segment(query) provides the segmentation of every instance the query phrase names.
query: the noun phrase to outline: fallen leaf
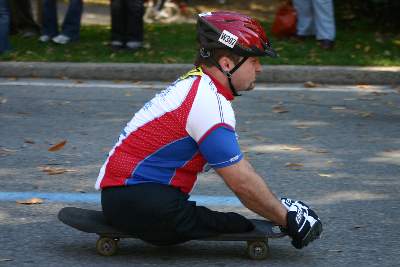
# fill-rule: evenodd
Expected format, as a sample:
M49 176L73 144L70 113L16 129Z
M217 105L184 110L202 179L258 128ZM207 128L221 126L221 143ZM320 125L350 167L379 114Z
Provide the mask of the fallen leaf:
M295 151L299 151L304 149L302 147L294 146L288 146L286 145L282 147L282 150Z
M357 114L360 115L362 117L367 118L372 117L372 114L374 113L368 112L361 112Z
M370 51L371 47L370 46L366 46L365 48L364 46L364 52L366 52L366 53Z
M318 175L321 177L332 177L332 175L331 174L327 174L319 173Z
M16 152L18 151L16 150L14 150L0 147L0 156L7 156L15 153Z
M132 93L130 92L126 92L125 95L126 96L128 97L132 96Z
M42 171L47 173L49 175L53 175L62 174L68 172L77 172L77 170L73 169L69 169L61 167L42 166L41 166L37 167Z
M359 84L358 83L357 88L362 89L369 89L372 87L370 85L364 84Z
M303 166L304 168L304 165L299 163L287 163L286 162L285 167L287 167L294 170L298 170L302 168Z
M304 83L304 87L307 88L314 88L319 86L320 85L311 81L308 81Z
M84 82L80 80L77 80L73 83L78 84L80 84L84 83Z
M346 110L346 107L340 106L334 106L330 108L333 110Z
M171 57L167 57L162 59L163 63L176 63L177 61L177 59Z
M24 143L32 144L36 144L35 143L33 140L29 139L26 139L25 138Z
M30 199L25 200L21 200L15 201L19 204L29 205L36 204L42 204L43 202L43 200L39 198L32 198Z
M133 81L132 83L136 85L138 85L142 83L142 81Z
M295 126L296 128L301 129L307 129L311 127L303 124L299 124Z
M285 113L290 112L282 106L274 106L272 110L274 113Z
M324 154L322 153L329 153L329 151L325 149L318 149L316 150L312 150L312 152Z
M77 189L74 191L81 193L86 193L86 191L81 189Z
M14 81L18 80L17 79L17 77L10 77L8 78L7 79L7 80Z
M377 92L375 91L370 94L372 94L378 96L386 95L389 93L383 92Z
M63 149L65 145L67 142L67 140L63 140L58 143L52 146L48 149L48 151L53 152Z

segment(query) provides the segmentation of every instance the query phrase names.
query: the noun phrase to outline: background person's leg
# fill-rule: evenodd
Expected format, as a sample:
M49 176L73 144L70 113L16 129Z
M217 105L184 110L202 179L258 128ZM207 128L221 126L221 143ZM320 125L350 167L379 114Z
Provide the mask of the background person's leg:
M126 39L126 44L127 48L133 49L137 49L142 46L143 38L144 24L143 20L144 10L144 5L143 0L126 0Z
M312 0L294 0L292 1L297 13L297 35L302 36L310 36L315 34L314 17L313 11L312 8Z
M75 40L79 39L81 23L81 21L83 10L83 1L81 0L70 0L68 8L62 25L62 30L61 34L68 36L71 40Z
M10 18L9 6L8 5L8 0L0 0L0 54L10 49L9 38Z
M329 40L334 41L336 33L334 13L334 9L333 5L332 0L313 0L313 6L315 18L316 36L316 40Z
M43 7L42 28L42 35L46 35L50 37L56 36L58 33L58 24L57 5L57 1L55 0L43 0Z

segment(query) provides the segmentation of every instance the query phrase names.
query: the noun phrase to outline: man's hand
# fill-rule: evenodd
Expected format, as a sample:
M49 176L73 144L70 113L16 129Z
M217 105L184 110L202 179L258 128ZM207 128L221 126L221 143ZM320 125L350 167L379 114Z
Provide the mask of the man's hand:
M319 237L322 231L322 224L320 220L314 211L309 208L309 206L300 201L294 201L290 199L286 198L281 198L282 204L286 207L288 211L287 218L287 228L284 229L292 239L292 244L295 248L300 249L306 246L311 242Z

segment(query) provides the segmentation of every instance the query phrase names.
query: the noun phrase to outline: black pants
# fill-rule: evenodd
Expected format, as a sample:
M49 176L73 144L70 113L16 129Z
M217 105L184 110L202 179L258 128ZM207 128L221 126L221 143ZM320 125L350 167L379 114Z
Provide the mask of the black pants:
M143 21L144 9L143 0L111 0L111 41L119 41L123 42L134 41L143 42L143 28L144 26Z
M189 240L208 237L221 233L230 233L251 231L254 227L250 221L241 215L231 212L223 212L213 211L205 207L197 206L195 202L188 200L189 195L182 193L179 189L165 185L153 183L145 183L127 187L117 187L104 189L101 194L101 200L104 215L111 224L117 228L125 232L138 234L141 239L150 243L157 245L170 245L184 242Z

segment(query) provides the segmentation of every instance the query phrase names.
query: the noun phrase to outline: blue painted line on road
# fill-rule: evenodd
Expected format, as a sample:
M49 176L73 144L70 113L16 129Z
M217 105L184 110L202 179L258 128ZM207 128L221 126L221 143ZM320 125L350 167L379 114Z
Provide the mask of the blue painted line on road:
M0 192L0 201L11 201L24 200L32 198L39 198L51 202L75 202L96 203L100 203L100 193L66 193L44 192ZM192 195L189 200L196 201L198 205L223 206L242 206L241 202L235 197L229 196L216 196L196 195Z

